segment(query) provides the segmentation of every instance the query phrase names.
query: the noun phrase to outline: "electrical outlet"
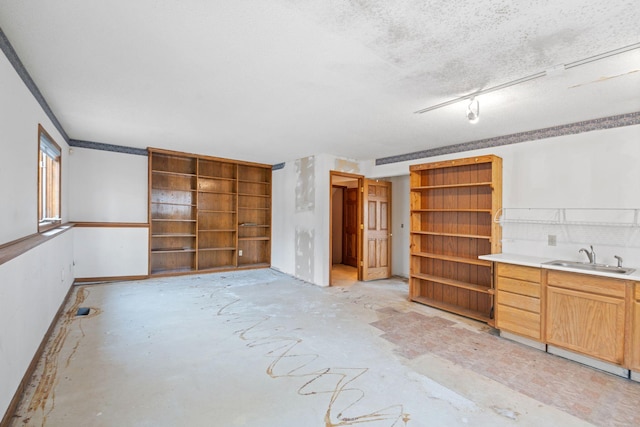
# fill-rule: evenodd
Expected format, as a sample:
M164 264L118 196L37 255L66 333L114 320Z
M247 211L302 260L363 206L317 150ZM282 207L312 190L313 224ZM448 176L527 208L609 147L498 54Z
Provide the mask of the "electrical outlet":
M238 251L238 256L243 256L243 251L241 250Z
M557 242L557 240L556 235L548 235L548 246L556 246Z

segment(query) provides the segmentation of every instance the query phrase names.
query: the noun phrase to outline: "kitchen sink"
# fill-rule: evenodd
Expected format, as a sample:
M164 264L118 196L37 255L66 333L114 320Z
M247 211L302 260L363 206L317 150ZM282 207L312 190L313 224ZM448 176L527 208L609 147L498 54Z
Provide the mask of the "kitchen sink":
M629 274L635 271L635 269L631 268L620 267L601 264L595 264L571 261L559 260L555 260L553 261L546 262L543 264L554 266L564 267L569 268L581 270L590 271L610 273L625 274Z

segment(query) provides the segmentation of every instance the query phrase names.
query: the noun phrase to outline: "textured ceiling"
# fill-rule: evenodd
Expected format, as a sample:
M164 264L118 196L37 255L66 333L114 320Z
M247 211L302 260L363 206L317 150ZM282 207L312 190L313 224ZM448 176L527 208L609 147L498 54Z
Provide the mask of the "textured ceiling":
M466 101L421 114L414 111L579 60L640 42L640 8L636 1L417 1L261 0L219 1L193 0L67 0L60 2L41 0L1 0L0 26L70 138L143 148L151 146L275 164L317 153L329 153L354 159L371 159L640 110L640 48L478 97L481 108L480 123L471 126L466 119Z

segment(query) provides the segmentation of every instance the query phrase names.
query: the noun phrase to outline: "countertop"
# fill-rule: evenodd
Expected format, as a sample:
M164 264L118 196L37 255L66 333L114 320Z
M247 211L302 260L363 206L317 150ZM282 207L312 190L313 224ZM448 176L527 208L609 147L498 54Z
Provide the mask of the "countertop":
M592 271L560 266L547 265L543 263L555 260L557 258L548 258L522 255L516 254L501 253L499 254L482 255L477 258L484 260L539 268L540 268L592 275L612 278L624 280L640 281L640 268L636 268L636 271L629 274L624 274Z

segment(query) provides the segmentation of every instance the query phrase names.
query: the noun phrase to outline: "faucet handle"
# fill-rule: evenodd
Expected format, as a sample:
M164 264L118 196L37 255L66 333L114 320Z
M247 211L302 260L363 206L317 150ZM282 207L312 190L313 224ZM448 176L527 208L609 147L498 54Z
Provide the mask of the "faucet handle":
M616 255L613 257L617 259L617 267L620 268L622 267L623 259L621 256Z

